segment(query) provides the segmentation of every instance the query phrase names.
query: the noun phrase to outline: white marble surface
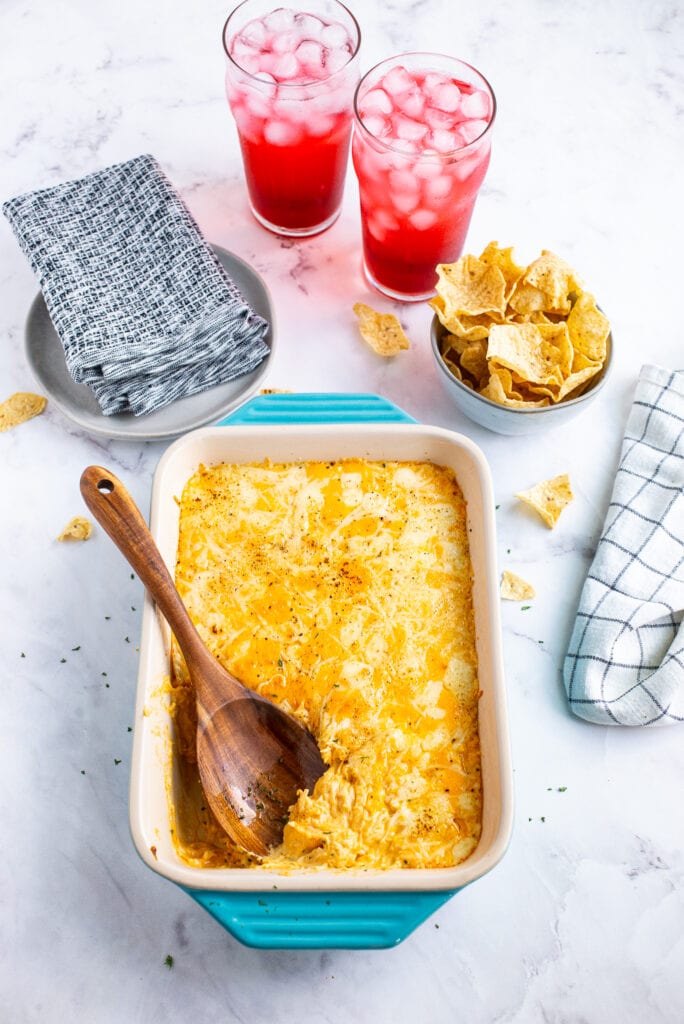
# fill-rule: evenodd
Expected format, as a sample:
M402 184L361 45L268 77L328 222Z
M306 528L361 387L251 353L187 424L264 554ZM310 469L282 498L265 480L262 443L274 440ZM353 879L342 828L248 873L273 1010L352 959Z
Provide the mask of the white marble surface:
M85 435L50 405L42 417L0 437L0 613L4 701L1 719L0 1018L5 1023L203 1021L318 1024L349 1021L590 1024L677 1024L684 1019L684 914L683 731L609 731L574 720L565 707L560 670L584 573L601 528L636 374L643 360L682 367L681 196L684 25L681 4L633 0L500 1L398 0L354 5L364 33L362 66L406 49L446 49L482 68L500 100L493 159L471 228L468 246L475 252L494 237L531 260L543 246L561 253L580 270L613 320L616 368L600 400L577 420L538 439L506 439L474 427L449 408L430 362L426 306L397 306L414 346L394 362L380 362L355 336L349 308L357 299L392 305L371 295L361 279L358 201L350 172L342 218L325 236L292 245L259 229L247 212L236 137L224 100L220 29L227 10L218 3L57 0L51 4L6 0L1 7L0 198L72 177L147 150L155 154L184 195L207 237L242 255L266 277L275 300L280 345L266 385L290 390L376 390L422 420L464 431L483 447L496 481L500 561L533 581L539 593L529 612L507 603L503 615L516 785L516 824L511 848L496 870L451 901L400 947L386 952L258 952L241 947L179 889L152 874L136 857L127 829L127 787L141 601L140 587L101 530L87 545L59 545L54 539L70 516L82 512L77 478L93 460L111 466L145 506L162 444L103 443ZM23 324L36 284L4 221L0 226L0 397L35 387L23 351ZM552 534L519 509L512 491L563 471L570 472L577 498Z

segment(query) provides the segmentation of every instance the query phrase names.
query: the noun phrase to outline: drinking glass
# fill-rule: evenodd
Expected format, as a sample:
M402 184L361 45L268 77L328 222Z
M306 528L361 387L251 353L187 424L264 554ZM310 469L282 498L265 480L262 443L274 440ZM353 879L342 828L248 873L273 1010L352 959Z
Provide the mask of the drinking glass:
M317 234L332 225L340 213L351 133L353 93L359 77L358 58L361 31L352 13L338 0L303 0L303 9L273 8L273 0L244 0L229 16L223 29L223 44L227 59L226 88L228 101L237 127L252 214L266 228L281 235L302 236Z
M359 183L365 276L374 287L391 297L409 301L429 298L434 292L437 263L453 262L461 255L475 202L489 163L492 128L496 108L495 97L487 80L475 68L451 56L429 53L409 53L387 59L370 70L359 82L354 99L354 129L351 155Z

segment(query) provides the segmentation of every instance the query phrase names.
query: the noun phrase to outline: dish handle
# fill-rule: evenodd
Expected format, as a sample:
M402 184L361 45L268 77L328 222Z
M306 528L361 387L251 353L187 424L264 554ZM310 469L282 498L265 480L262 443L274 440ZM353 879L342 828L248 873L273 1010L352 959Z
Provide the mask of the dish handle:
M259 395L249 400L233 413L220 421L219 426L243 425L284 424L397 422L416 423L415 419L384 397L372 394L352 393L274 393Z

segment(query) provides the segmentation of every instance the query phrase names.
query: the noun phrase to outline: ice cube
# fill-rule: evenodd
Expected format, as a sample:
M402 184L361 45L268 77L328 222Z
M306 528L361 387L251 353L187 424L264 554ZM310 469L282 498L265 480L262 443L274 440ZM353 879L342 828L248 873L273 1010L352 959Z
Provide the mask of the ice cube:
M477 90L471 93L463 95L461 102L461 113L464 118L469 119L488 119L490 112L490 104L489 97L483 90Z
M414 88L395 97L395 104L398 109L412 119L418 119L422 117L425 107L425 99L420 89Z
M305 126L310 135L317 137L323 137L331 133L335 123L333 118L321 114L315 115L308 115L305 120Z
M267 14L263 19L263 23L268 32L274 33L278 33L290 31L295 27L295 13L292 9L284 8L278 8Z
M235 53L232 54L233 58L238 66L249 75L256 75L259 71L261 66L260 55L250 48L239 54Z
M449 83L450 79L446 76L437 72L431 72L426 73L422 83L424 90L428 93L442 85Z
M389 178L390 185L392 190L398 192L417 192L418 188L418 183L414 174L410 171L406 169L395 169L390 171Z
M272 105L270 100L264 95L253 90L245 95L245 103L246 109L253 117L261 120L270 117Z
M384 209L379 209L376 213L377 220L384 227L386 231L395 231L399 229L399 225L395 217L388 211Z
M392 102L387 94L380 88L376 88L371 90L362 97L359 104L362 117L371 114L377 113L382 114L389 114L392 110Z
M439 158L433 159L425 159L416 165L413 172L417 178L425 180L431 180L442 175L443 167L443 163Z
M452 187L452 178L448 175L441 175L431 179L425 183L425 195L428 200L439 203L445 200L450 194Z
M302 68L314 78L319 78L323 77L324 71L324 49L320 44L312 40L304 40L299 45L294 53Z
M433 226L437 222L438 218L437 214L430 210L422 209L413 213L409 218L409 222L416 230L421 231L427 230Z
M350 41L349 35L345 27L338 23L332 23L324 26L319 37L322 43L331 48L341 48L346 46Z
M406 192L392 193L391 197L394 207L401 213L405 214L409 213L417 207L419 202L419 194L416 190L412 192Z
M346 66L349 62L351 54L347 47L336 47L328 50L326 55L325 62L326 71L331 75L335 74Z
M363 124L370 134L377 138L382 138L390 132L390 124L388 120L380 114L362 115L362 120Z
M264 46L268 33L263 21L256 19L247 24L241 31L239 37L247 44L256 49L259 49Z
M416 84L413 78L403 66L397 65L387 73L379 84L390 96L394 97L401 93L411 90Z
M454 115L428 106L425 110L422 118L429 127L435 129L441 129L450 130L454 125Z
M403 157L395 157L396 162L395 166L405 166L405 157L419 152L420 146L418 142L407 139L396 138L391 140L391 145L393 149L404 155Z
M442 129L433 129L428 136L426 140L426 145L440 153L448 153L462 148L463 144L459 134Z
M256 56L256 50L250 43L241 36L237 36L233 41L230 47L230 55L239 63L241 58L245 56Z
M461 102L461 93L456 84L452 82L442 83L428 92L428 101L431 106L439 110L453 114L457 111Z
M300 35L303 39L314 40L318 40L325 24L317 17L308 13L298 12L295 16L295 24Z
M273 39L272 44L272 52L281 54L294 52L296 50L300 37L295 31L290 32L285 32L277 34Z
M270 144L278 146L286 146L293 145L299 141L301 134L300 127L290 121L273 119L266 122L264 126L264 137Z
M468 145L480 137L488 127L488 122L483 120L469 120L460 124L458 130L463 140L465 145Z
M392 131L397 139L406 140L416 142L422 139L427 130L426 125L396 113L392 120Z
M479 154L475 154L460 160L451 165L452 172L455 178L461 182L465 182L481 165L481 158Z
M297 78L301 70L300 65L298 60L294 53L285 53L276 56L271 65L271 72L278 81L282 81Z

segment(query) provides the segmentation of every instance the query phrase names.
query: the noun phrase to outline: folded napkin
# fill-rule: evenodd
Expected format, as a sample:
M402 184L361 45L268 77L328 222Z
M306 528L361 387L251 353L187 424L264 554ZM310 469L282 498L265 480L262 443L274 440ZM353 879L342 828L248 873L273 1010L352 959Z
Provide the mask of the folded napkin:
M572 712L592 722L608 725L665 725L684 721L684 371L671 371L655 366L642 367L623 442L620 462L604 527L595 556L582 591L578 613L564 665L564 680Z
M89 385L106 415L127 411L140 415L254 370L270 351L263 338L269 325L256 315L214 256L185 205L152 156L143 155L76 180L14 198L2 207L39 281L51 319L64 347L67 366L74 380Z

